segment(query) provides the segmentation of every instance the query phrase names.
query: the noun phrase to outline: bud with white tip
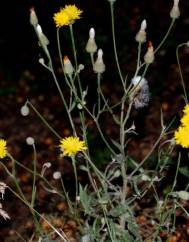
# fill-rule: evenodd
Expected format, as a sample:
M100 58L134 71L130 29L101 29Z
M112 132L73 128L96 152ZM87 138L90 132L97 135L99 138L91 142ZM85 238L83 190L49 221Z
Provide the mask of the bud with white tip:
M29 145L34 145L35 141L33 137L27 137L26 139L26 143Z
M174 0L174 3L172 8L170 12L170 17L174 19L175 19L179 18L180 14L180 11L178 6L179 2L179 0Z
M140 43L142 43L146 41L146 30L145 32L147 25L146 20L143 20L141 24L141 27L135 38L136 41Z
M63 60L64 66L64 73L71 77L74 71L74 69L71 62L67 56L65 56Z
M155 57L154 56L154 51L153 46L151 42L149 42L148 50L147 51L144 57L144 60L146 64L150 64L153 63Z
M87 52L92 54L96 52L97 50L97 46L95 40L95 32L94 28L91 28L89 32L89 38L86 46L86 50Z
M26 103L23 107L22 105L20 112L21 112L21 115L26 116L28 115L30 111Z
M41 44L45 46L47 46L49 44L49 40L47 38L44 34L40 25L38 24L37 23L36 29L38 36L39 39Z
M93 69L95 73L100 74L104 72L105 70L105 65L103 61L103 53L102 49L99 49L97 53L97 58L94 64Z

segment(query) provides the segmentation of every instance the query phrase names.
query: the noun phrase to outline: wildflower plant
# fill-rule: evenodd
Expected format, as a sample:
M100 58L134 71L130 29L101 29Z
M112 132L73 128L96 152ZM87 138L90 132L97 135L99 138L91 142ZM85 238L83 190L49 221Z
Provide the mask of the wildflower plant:
M69 91L69 100L65 97L56 75L48 47L50 42L42 30L33 7L30 12L30 22L35 31L45 58L40 58L39 63L51 73L69 120L71 135L63 138L40 113L28 99L21 109L21 114L26 117L32 110L57 139L57 145L60 149L60 157L71 159L75 177L75 193L74 198L66 191L61 173L57 169L53 174L53 178L61 183L62 191L58 190L45 176L46 170L51 168L51 163L44 163L41 173L38 171L35 141L32 137L27 137L26 142L33 150L33 169L26 167L7 152L6 141L0 139L0 158L3 159L6 155L12 162L12 171L11 173L2 160L1 164L13 180L17 189L16 193L10 186L9 188L31 211L40 241L44 233L39 221L44 220L63 241L69 242L70 240L63 230L61 232L42 214L35 207L36 202L37 184L38 179L42 180L47 191L58 194L68 205L70 215L75 219L79 228L79 236L76 241L87 242L99 241L103 242L161 241L160 232L166 227L168 231L175 231L176 211L179 207L188 215L180 200L189 200L189 195L187 191L188 185L185 190L176 191L177 178L180 166L181 154L178 155L174 180L170 190L164 197L160 197L156 189L156 183L161 182L161 177L167 166L167 158L171 156L176 143L188 148L189 126L188 103L184 110L184 115L181 121L181 125L175 133L173 139L165 141L170 125L165 126L162 113L160 120L161 126L159 136L150 150L142 160L137 162L128 154L127 147L129 140L137 131L134 124L129 126L130 114L134 108L140 109L149 104L150 94L146 73L150 66L154 62L156 53L165 42L176 20L180 14L178 6L179 1L175 0L170 15L172 19L168 29L159 45L155 47L148 39L146 31L147 27L146 20L143 20L135 39L138 44L136 67L130 80L123 75L119 61L115 36L114 7L116 0L108 0L110 7L113 47L116 66L122 87L122 95L118 103L113 104L104 94L101 84L104 72L109 70L103 59L103 51L95 40L95 31L93 27L89 31L89 38L86 42L85 51L90 54L91 69L96 79L96 93L97 99L92 109L87 105L88 93L88 88L82 85L80 72L84 70L84 65L78 63L74 34L73 24L82 17L82 10L73 5L67 5L61 8L53 17L57 31L57 43L60 62L65 82ZM152 226L153 230L146 238L143 236L142 229L135 216L136 210L135 206L136 202L146 196L151 188L154 192L154 197L156 201L155 212ZM90 117L107 151L109 161L103 172L98 168L90 149L87 122ZM32 193L30 201L25 195L20 185L16 172L17 165L32 174ZM106 113L110 115L118 131L115 139L111 140L105 133L101 125L101 117ZM68 58L67 53L62 53L60 41L60 31L67 31L67 25L70 33L73 55ZM158 154L155 170L150 170L144 166L148 162L150 157L156 149ZM89 184L85 186L79 183L78 174L79 169L87 173ZM142 57L142 48L146 40L148 44L146 54ZM80 117L80 124L79 128L74 119L75 112ZM183 78L181 74L186 104L187 98ZM45 238L50 241L49 235L45 233ZM79 163L79 157L83 162L81 166ZM167 209L168 202L173 205ZM177 59L180 66L177 48ZM171 229L166 226L171 223ZM168 144L164 150L164 144Z

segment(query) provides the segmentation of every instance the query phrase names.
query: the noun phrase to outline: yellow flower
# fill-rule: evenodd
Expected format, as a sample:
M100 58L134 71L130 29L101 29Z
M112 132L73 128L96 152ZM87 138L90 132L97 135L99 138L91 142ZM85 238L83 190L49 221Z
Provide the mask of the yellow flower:
M69 16L70 22L72 22L76 20L76 19L80 19L80 17L81 13L83 12L74 5L66 5L64 9L65 13Z
M57 28L59 28L63 26L68 25L70 24L70 20L68 16L65 12L64 9L61 9L59 12L54 14L54 17L53 17Z
M2 160L5 156L6 158L7 153L7 149L6 144L7 144L5 140L4 139L0 139L0 157Z
M185 126L189 127L189 113L187 114L186 114L181 118L181 122L183 126Z
M181 145L184 148L189 148L189 125L188 127L184 126L180 126L176 132L175 130L174 136L176 143L177 144Z
M77 19L80 19L80 16L82 12L83 11L79 9L74 5L66 5L65 8L60 9L60 11L54 14L54 17L53 17L57 28L71 24Z
M189 115L189 104L187 104L184 108L183 112L185 113L183 114Z
M87 149L86 145L84 141L80 141L78 137L75 137L71 136L60 140L60 143L59 147L60 147L62 151L64 156L68 156L73 157L71 156L77 155L75 154L81 151L83 151Z

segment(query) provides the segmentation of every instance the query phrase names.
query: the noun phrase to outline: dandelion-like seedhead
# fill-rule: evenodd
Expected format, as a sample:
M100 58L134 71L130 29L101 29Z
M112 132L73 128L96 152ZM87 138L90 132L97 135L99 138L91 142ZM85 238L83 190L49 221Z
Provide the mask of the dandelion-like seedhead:
M182 118L181 119L181 124L177 130L175 131L174 136L174 137L176 144L180 145L184 148L189 148L189 104L187 104L184 108L183 110L184 114Z
M80 141L78 137L77 137L69 136L71 137L64 138L60 140L60 144L59 146L63 154L63 156L67 156L72 157L74 156L79 152L85 151L87 149L86 145L84 141Z
M0 139L0 159L2 159L6 157L7 155L7 143L4 139Z
M53 18L55 22L57 28L58 28L69 25L74 23L75 21L76 20L81 18L82 10L81 10L74 5L66 5L65 8L61 8L59 12L55 13Z
M131 81L132 84L134 89L130 96L130 102L133 102L133 104L136 109L146 107L144 106L148 106L150 97L149 88L148 83L146 79L141 77L142 76L135 76Z

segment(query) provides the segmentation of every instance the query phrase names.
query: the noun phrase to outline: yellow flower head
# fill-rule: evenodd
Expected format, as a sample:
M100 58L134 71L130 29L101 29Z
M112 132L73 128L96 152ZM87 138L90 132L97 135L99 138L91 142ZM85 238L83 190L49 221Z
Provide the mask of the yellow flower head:
M176 132L175 130L174 136L176 143L177 144L181 145L184 148L189 148L189 127L184 126L180 126Z
M184 110L183 111L185 115L189 115L189 104L187 104L184 108Z
M63 8L58 12L54 14L54 17L53 17L57 28L59 28L66 25L72 24L76 19L80 19L80 16L82 12L83 11L79 9L74 5L66 5L65 8Z
M59 28L63 26L71 24L70 23L70 21L68 16L65 12L64 9L61 9L59 12L54 14L54 17L53 17L57 28Z
M181 118L181 122L183 126L185 126L189 127L189 113L187 114L186 114Z
M80 141L78 137L75 137L71 136L60 140L60 144L59 147L60 147L62 151L64 156L69 156L71 157L77 154L78 152L83 151L87 149L86 145L84 141Z
M6 157L7 153L7 149L6 145L7 145L6 141L4 139L0 139L0 159L4 159L2 158Z

